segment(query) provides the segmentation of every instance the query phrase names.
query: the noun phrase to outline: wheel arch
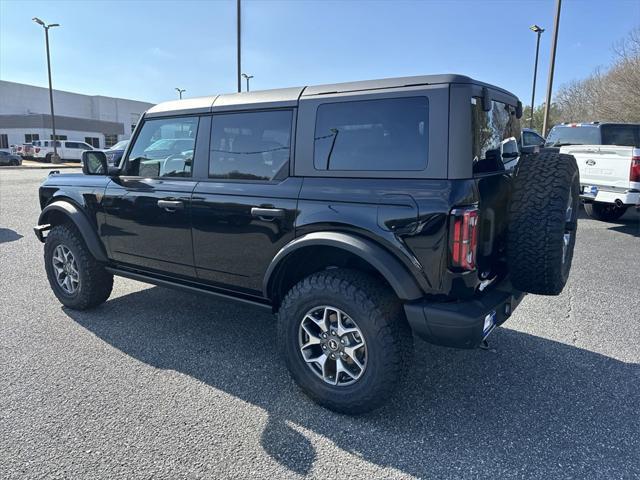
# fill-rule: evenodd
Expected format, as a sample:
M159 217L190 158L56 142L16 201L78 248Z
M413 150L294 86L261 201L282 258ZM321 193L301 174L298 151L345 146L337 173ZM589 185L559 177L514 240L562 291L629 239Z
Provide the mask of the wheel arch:
M41 213L38 220L38 225L50 225L54 226L69 221L76 227L83 239L87 247L96 260L102 262L108 261L104 247L91 223L84 213L71 201L59 199L51 203L44 208Z
M415 300L422 297L423 293L418 284L404 265L388 251L370 240L342 232L314 232L295 239L289 243L278 252L267 269L263 282L263 295L272 301L275 311L286 293L293 285L306 276L328 267L349 265L349 266L367 270L376 275L393 289L398 298L406 301Z

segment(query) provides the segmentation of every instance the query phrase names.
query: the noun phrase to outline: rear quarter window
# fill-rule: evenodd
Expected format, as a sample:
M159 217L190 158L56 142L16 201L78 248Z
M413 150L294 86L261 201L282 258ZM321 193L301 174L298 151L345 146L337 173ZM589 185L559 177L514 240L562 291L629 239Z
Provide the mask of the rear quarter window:
M628 146L640 148L640 125L604 125L601 127L602 137L602 144L605 145Z
M370 100L350 101L322 104L317 108L314 142L314 169L319 170L352 171L421 171L427 167L429 142L428 135L428 122L429 108L427 96Z

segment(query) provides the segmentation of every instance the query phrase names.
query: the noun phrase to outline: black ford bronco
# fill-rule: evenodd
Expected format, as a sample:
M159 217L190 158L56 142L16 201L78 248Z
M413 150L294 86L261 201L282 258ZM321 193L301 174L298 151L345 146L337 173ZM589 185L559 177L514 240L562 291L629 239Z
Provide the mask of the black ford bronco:
M295 382L318 403L340 412L361 413L381 405L396 388L413 350L413 334L435 344L464 348L480 347L492 330L507 320L526 292L548 295L560 294L567 280L573 255L579 194L578 171L574 157L555 153L529 154L519 151L521 103L508 91L460 75L435 75L230 94L168 102L152 107L141 119L118 167L109 166L102 151L84 152L82 174L51 173L39 189L42 210L35 233L44 244L45 270L55 295L67 308L92 308L109 299L114 274L159 285L234 299L270 309L278 316L277 334L282 354Z

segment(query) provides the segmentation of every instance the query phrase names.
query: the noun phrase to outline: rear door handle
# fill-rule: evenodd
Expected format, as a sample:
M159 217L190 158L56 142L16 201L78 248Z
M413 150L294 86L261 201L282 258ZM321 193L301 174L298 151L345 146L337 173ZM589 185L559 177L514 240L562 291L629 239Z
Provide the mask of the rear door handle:
M285 215L285 210L281 209L274 208L270 208L252 207L251 210L251 215L254 217L264 218L266 219L283 218Z
M164 200L158 200L157 205L161 208L165 209L166 211L173 212L184 208L184 204L182 201Z

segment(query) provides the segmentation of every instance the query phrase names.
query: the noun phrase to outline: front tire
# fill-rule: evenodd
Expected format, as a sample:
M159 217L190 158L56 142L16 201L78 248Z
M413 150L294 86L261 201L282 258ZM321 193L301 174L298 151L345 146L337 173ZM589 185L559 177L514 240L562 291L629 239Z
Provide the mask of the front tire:
M626 212L627 208L626 206L619 207L615 204L611 204L598 202L592 203L585 203L584 206L586 214L590 217L599 220L609 222L617 220L623 216Z
M278 339L280 348L292 377L303 391L318 404L340 413L359 414L373 410L383 405L396 390L405 372L413 351L413 338L400 303L390 288L371 276L359 271L344 269L332 269L313 274L295 285L285 297L278 313Z
M44 250L45 268L50 285L55 295L63 305L76 310L84 310L92 308L106 301L111 292L113 284L113 276L107 272L101 264L96 261L86 246L79 232L71 225L64 224L53 227L47 237Z
M45 163L51 163L52 161L52 155L53 154L50 153L46 154L45 159Z

